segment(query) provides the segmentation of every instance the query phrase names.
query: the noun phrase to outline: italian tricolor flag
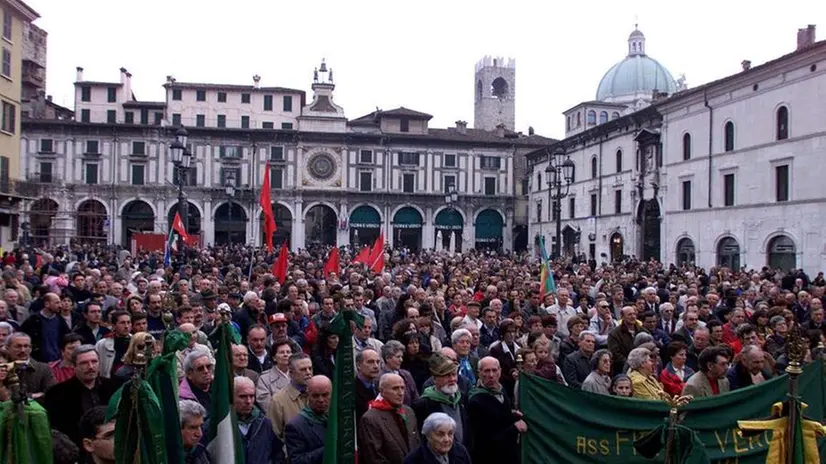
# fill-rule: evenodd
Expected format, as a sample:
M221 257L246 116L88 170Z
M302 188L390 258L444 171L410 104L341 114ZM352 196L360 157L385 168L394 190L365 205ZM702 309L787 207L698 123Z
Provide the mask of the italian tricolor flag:
M212 404L209 412L210 422L207 437L207 448L214 462L224 464L244 464L244 448L237 422L236 415L232 405L234 384L231 359L232 353L232 341L235 336L231 323L227 322L219 325L214 332L218 339L216 358L215 375L211 386Z

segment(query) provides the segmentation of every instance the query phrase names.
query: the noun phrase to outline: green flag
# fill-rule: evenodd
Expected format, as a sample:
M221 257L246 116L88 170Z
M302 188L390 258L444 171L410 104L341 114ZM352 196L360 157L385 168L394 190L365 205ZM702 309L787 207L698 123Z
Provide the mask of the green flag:
M180 429L180 419L178 405L177 351L185 349L189 342L190 335L177 330L167 331L164 337L163 354L153 359L147 368L146 377L164 412L163 419L164 434L166 438L166 451L168 464L184 464L185 456Z
M244 464L244 449L237 423L236 415L232 405L233 398L234 376L232 370L232 343L238 337L229 322L219 324L212 335L216 341L216 360L215 373L210 392L212 401L209 413L209 428L207 436L207 448L211 455L213 462L224 464Z
M140 464L167 464L162 412L158 400L147 381L140 379L133 379L126 382L110 399L107 416L115 419L115 461L119 463ZM132 387L135 381L139 382L135 388Z
M328 424L326 432L323 464L355 464L356 439L355 408L354 398L355 394L355 378L352 341L352 334L350 322L353 321L360 328L365 317L352 310L345 310L336 315L331 322L331 331L339 336L339 343L336 353L332 395L328 416Z
M47 413L39 403L31 401L17 406L10 401L0 403L0 464L49 464L53 462L51 433Z

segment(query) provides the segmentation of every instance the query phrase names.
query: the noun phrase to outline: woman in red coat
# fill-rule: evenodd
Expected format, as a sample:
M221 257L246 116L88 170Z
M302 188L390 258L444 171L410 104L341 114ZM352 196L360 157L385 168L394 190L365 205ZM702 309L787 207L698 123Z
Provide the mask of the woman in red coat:
M659 379L663 385L664 391L671 395L680 395L686 382L694 373L692 369L685 365L687 354L687 345L679 340L669 343L666 349L666 355L670 360L660 374Z

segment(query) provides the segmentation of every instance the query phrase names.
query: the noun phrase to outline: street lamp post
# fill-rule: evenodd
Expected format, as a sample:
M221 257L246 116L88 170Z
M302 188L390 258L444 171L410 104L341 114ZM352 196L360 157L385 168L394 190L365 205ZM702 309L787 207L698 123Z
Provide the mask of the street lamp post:
M446 208L449 210L455 210L455 205L458 201L458 193L454 185L449 185L445 197ZM455 233L451 229L449 233ZM450 241L447 242L450 243Z
M226 173L225 184L225 191L228 198L228 227L233 219L232 218L233 199L235 195L236 187L236 183L235 172L231 171ZM229 227L228 238L228 242L231 243L231 237L232 229L233 228Z
M569 188L572 181L573 171L575 166L573 162L562 147L559 145L549 157L549 163L545 170L549 191L549 199L551 206L556 217L556 243L554 249L554 258L561 257L561 202L569 193Z
M176 131L175 140L170 146L176 173L175 179L178 190L178 212L185 227L189 227L188 218L188 201L183 189L186 184L192 158L192 154L189 150L187 144L188 134L185 128L182 126ZM184 244L183 237L179 237L179 249L183 254Z

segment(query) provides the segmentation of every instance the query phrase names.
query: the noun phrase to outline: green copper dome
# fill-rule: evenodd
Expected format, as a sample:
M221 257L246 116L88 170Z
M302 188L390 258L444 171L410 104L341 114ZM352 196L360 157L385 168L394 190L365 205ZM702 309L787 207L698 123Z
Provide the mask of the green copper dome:
M609 69L603 77L598 87L596 99L600 101L616 102L621 101L632 101L646 94L649 99L653 90L673 94L677 89L674 78L666 68L657 61L645 54L645 38L641 31L635 29L628 38L628 55Z

